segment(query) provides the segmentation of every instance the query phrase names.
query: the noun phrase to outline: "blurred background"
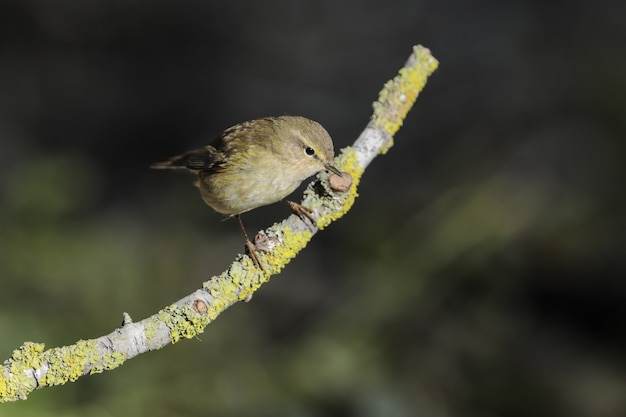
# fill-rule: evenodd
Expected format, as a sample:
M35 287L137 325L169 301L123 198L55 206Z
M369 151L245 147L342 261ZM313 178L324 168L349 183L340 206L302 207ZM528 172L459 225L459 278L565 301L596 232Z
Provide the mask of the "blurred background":
M429 47L440 63L386 156L376 159L363 178L358 201L350 213L315 238L306 250L247 303L236 304L199 337L136 358L116 370L31 394L27 401L0 405L0 416L437 416L626 416L626 215L624 192L626 119L626 3L567 1L276 1L4 0L0 7L0 359L5 360L25 341L45 342L49 348L107 334L120 324L124 310L138 321L199 287L202 281L223 270L244 247L237 226L203 205L190 174L149 170L150 163L205 144L225 128L248 118L295 113L320 121L333 136L337 150L353 142L367 122L379 90L400 68L416 43ZM288 215L287 208L277 205L253 211L243 217L250 234Z

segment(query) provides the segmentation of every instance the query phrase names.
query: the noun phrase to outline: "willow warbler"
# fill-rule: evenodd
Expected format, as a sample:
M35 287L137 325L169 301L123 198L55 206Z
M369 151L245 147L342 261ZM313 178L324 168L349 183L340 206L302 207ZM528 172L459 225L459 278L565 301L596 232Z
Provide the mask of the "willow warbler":
M319 123L300 116L277 116L247 121L228 128L211 143L199 149L188 152L150 166L159 169L185 169L197 174L196 184L205 203L216 211L237 218L248 252L257 266L263 269L253 244L248 237L240 217L244 212L283 200L301 217L305 216L314 221L307 209L296 203L284 199L290 194L306 179L324 169L341 176L341 172L331 164L334 156L333 143L329 134Z

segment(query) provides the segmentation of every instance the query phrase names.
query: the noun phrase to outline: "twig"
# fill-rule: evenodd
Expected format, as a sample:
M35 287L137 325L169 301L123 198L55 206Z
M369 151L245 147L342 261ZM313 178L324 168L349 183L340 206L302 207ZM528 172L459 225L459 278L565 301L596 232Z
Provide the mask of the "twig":
M77 380L80 376L98 373L116 368L127 360L145 352L161 348L184 338L192 338L203 332L206 326L222 312L238 301L249 300L254 292L273 275L278 274L307 244L314 234L345 214L351 207L357 196L357 187L364 170L377 155L386 153L393 143L392 139L429 77L439 64L431 55L429 49L416 45L408 61L395 78L387 82L375 103L372 119L352 147L343 148L334 165L347 174L344 179L328 177L328 173L321 173L308 185L302 205L312 210L312 214L317 220L317 227L305 224L299 217L294 215L258 234L255 240L261 262L269 266L263 271L259 270L247 255L239 255L225 272L208 280L197 290L142 321L134 323L128 314L124 312L122 325L109 334L95 339L81 340L72 345L44 350L44 343L27 342L13 352L11 358L5 361L0 373L0 402L7 402L25 399L33 390Z

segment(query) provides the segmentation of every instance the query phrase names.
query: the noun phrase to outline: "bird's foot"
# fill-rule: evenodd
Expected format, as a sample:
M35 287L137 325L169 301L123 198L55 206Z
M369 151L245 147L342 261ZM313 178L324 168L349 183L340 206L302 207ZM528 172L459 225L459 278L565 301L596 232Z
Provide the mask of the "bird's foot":
M307 223L307 218L313 226L317 228L317 223L316 219L312 215L311 210L298 203L286 199L282 201L290 207L291 211L299 217L303 222Z

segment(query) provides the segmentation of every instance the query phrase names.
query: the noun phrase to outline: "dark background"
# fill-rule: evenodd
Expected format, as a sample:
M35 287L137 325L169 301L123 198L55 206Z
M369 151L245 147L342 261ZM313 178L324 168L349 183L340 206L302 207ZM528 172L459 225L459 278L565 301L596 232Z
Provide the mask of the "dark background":
M407 119L388 155L377 159L366 172L354 210L313 240L306 250L248 302L231 307L198 338L140 356L117 370L32 394L28 401L0 406L0 416L563 416L622 416L626 414L626 259L625 242L626 32L624 2L540 1L237 1L233 2L120 0L3 1L0 5L0 358L5 359L24 341L45 342L49 348L104 335L120 324L123 310L140 320L193 290L211 275L221 272L244 247L236 225L204 206L188 175L148 170L149 163L204 144L228 126L253 117L297 113L320 121L333 136L337 150L352 143L367 122L379 90L399 69L416 43L426 45L441 62ZM277 205L244 216L249 231L262 229L288 213Z

